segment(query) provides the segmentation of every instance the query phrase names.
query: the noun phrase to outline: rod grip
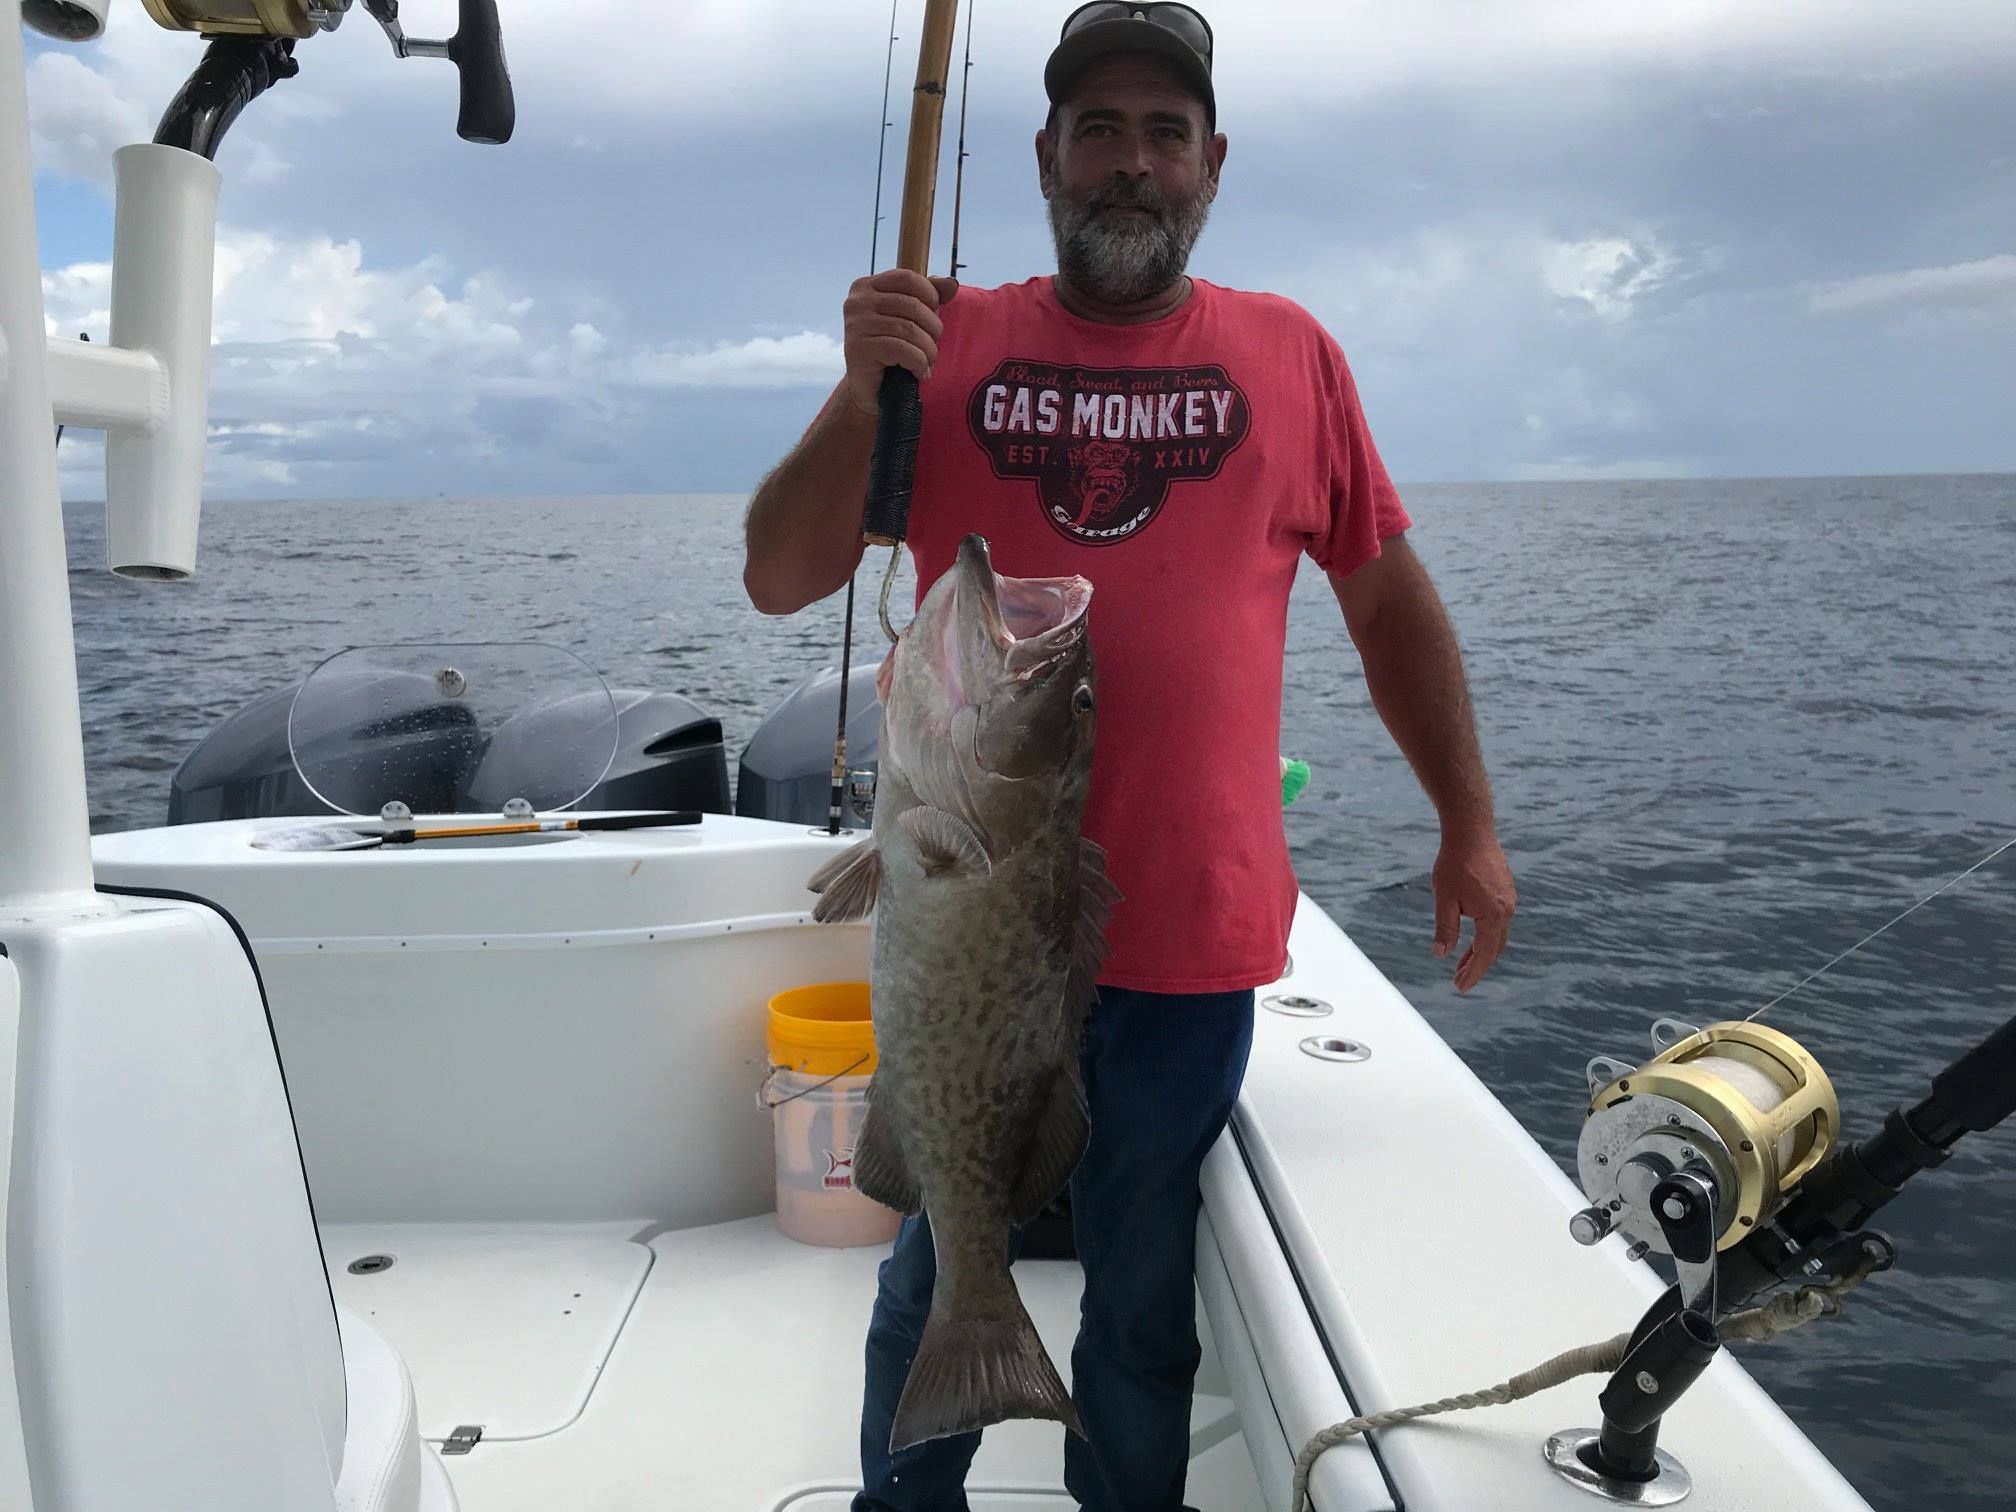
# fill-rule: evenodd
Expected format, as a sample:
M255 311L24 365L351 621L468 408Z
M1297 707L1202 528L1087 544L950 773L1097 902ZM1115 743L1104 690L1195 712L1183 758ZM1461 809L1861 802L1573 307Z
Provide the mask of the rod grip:
M696 810L677 810L628 815L596 817L580 820L580 828L584 831L620 830L693 825L702 824L702 813Z
M917 378L907 369L895 365L885 369L879 396L879 409L863 522L863 540L871 545L898 546L906 539L922 420L921 387Z
M1983 1132L2016 1113L2016 1016L2012 1018L1981 1043L1965 1053L1933 1078L1933 1102L1963 1131ZM1931 1138L1939 1139L1947 1130L1920 1130Z
M456 131L462 139L479 144L502 144L509 140L515 127L515 101L502 43L496 0L460 0L460 24L448 47L448 56L456 65L460 80L460 107Z

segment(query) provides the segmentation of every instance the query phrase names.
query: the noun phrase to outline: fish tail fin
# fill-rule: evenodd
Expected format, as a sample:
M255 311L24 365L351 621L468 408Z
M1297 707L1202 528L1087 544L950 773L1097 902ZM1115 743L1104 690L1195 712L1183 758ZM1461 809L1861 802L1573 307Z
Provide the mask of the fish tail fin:
M890 1452L936 1438L974 1431L1013 1418L1043 1418L1059 1421L1082 1438L1084 1434L1073 1403L1019 1300L1013 1299L1013 1316L974 1322L932 1309L891 1426Z

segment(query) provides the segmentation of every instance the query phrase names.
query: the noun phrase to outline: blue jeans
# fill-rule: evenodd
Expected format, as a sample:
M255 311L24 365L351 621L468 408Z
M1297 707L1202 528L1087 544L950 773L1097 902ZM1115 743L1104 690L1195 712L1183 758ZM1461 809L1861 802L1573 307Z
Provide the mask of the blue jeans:
M1200 1357L1195 1315L1194 1258L1201 1164L1229 1118L1246 1065L1253 1031L1254 993L1166 995L1102 987L1088 1021L1081 1058L1090 1114L1089 1146L1070 1183L1074 1240L1085 1277L1080 1326L1071 1361L1073 1394L1087 1438L1065 1437L1065 1488L1089 1512L1181 1512L1187 1471L1192 1388ZM861 1449L864 1488L852 1512L969 1512L963 1482L979 1444L978 1432L934 1440L889 1454L890 1425L929 1309L935 1266L927 1216L905 1220L881 1273L868 1335ZM1020 1249L1018 1232L1009 1235L1011 1255Z

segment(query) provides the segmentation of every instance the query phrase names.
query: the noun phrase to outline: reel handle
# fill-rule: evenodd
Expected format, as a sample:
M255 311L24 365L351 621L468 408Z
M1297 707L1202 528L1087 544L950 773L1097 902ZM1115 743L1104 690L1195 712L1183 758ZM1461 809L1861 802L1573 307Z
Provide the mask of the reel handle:
M501 144L509 140L515 127L515 99L503 49L496 0L459 0L458 32L446 42L406 36L399 19L399 0L362 0L367 10L381 26L399 57L445 57L457 66L461 89L457 131L461 138L479 144Z
M479 144L502 144L509 141L515 127L515 99L502 44L496 0L460 0L459 29L447 45L447 56L457 66L460 82L460 106L456 131L462 139Z

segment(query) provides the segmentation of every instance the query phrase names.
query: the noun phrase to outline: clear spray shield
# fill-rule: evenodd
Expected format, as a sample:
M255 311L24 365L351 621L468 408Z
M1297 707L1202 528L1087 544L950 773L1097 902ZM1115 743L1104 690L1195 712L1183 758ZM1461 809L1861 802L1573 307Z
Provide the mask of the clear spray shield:
M288 718L288 739L295 767L310 790L333 810L377 818L395 803L412 815L561 811L576 804L600 783L617 754L619 723L614 701L602 677L578 657L556 647L528 643L370 646L339 653L320 664L297 691Z

